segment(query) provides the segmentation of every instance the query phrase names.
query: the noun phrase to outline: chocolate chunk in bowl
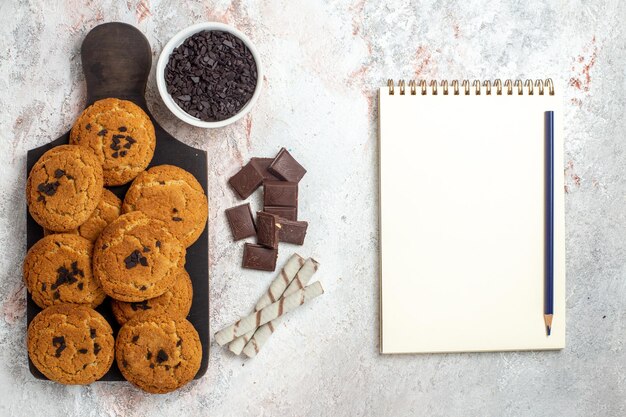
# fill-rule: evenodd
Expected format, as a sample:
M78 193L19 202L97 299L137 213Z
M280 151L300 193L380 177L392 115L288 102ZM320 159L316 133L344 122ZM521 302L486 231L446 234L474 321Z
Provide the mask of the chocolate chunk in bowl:
M209 22L190 26L174 36L165 47L159 59L157 67L157 85L162 98L169 109L183 121L196 126L209 128L225 126L237 120L249 111L259 94L262 77L259 56L251 42L247 37L233 27L219 23Z

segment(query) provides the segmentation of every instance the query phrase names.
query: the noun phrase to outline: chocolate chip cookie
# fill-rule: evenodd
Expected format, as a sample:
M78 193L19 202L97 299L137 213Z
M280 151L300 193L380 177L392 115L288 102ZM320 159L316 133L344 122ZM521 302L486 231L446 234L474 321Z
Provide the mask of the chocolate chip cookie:
M91 216L77 229L63 233L77 234L93 242L95 241L103 229L115 219L120 216L122 203L118 197L109 190L105 188L103 191L102 197ZM44 229L44 236L56 233L47 229Z
M86 239L76 235L68 234L55 234L44 237L32 246L25 257L23 268L23 274L26 285L35 303L42 308L61 303L84 304L94 308L104 301L105 294L100 283L92 274L92 261L93 243Z
M59 232L75 229L89 218L100 200L103 188L103 174L101 165L91 152L84 148L72 145L62 145L53 148L43 154L30 171L26 187L26 194L29 211L34 220L46 229Z
M166 393L181 387L193 379L200 367L202 355L202 348L197 331L190 322L183 318L174 318L165 314L153 313L145 313L137 316L126 323L119 331L116 342L116 361L124 377L130 382L145 391L152 393Z
M125 302L116 300L112 300L111 305L114 316L120 325L124 325L129 320L135 316L144 312L155 312L166 313L171 316L185 318L188 314L192 305L193 292L192 283L188 273L182 268L178 273L173 285L167 289L165 293L157 297L139 302Z
M130 101L113 98L107 98L96 102L84 110L72 128L70 134L70 143L83 146L91 150L102 164L104 173L104 183L109 186L125 184L134 178L147 167L153 156L156 144L156 139L154 127L148 115L138 106Z
M121 215L121 208L122 202L114 193L107 189L104 189L102 197L96 208L92 214L78 229L79 235L93 242L95 241L105 227Z
M186 251L185 247L170 232L163 221L150 218L140 211L123 214L104 229L95 243L93 261L93 273L100 281L106 294L117 300L131 302L138 302L159 296L165 292L173 283L179 271L184 267Z
M208 205L207 198L201 185L192 174L178 167L170 165L160 165L143 172L134 180L125 197L123 205L123 212L141 211L153 218L161 220L166 223L172 233L187 247L194 243L199 237L206 225L208 214Z
M114 355L114 340L112 330L107 321L98 313L94 310L85 306L65 304L59 304L45 309L34 318L28 328L28 350L30 358L37 369L51 380L65 384L88 384L101 378L109 369L112 364Z

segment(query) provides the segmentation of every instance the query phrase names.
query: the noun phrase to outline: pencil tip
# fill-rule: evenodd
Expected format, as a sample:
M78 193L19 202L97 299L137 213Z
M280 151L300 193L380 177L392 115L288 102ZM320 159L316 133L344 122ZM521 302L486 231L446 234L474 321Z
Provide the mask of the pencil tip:
M552 321L553 315L551 314L544 314L544 319L546 328L546 332L547 336L550 336L551 332Z

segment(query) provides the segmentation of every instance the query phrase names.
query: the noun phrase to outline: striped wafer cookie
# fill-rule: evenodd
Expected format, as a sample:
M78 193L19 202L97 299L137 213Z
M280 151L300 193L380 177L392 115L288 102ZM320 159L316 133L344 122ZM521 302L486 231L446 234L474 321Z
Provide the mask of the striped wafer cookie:
M289 259L271 284L268 290L260 299L255 308L255 312L270 304L280 298L285 290L306 262L301 256L296 253L294 253ZM239 337L229 344L229 350L238 355L240 354L243 348L253 335L255 331L253 331Z
M304 263L291 280L289 284L280 297L285 297L291 294L297 290L305 287L313 275L317 270L319 266L318 262L311 258L309 258ZM244 347L250 340L253 336L256 329L255 329L237 338L229 344L229 350L236 354L240 354ZM269 297L264 297L256 306L255 311L257 311L269 304ZM267 304L263 303L262 300L266 300Z
M287 262L279 274L270 285L268 290L259 300L255 308L255 311L261 310L264 307L273 303L279 299L294 277L302 267L305 261L302 257L295 253L293 254Z
M306 287L298 290L289 296L281 299L258 311L217 332L214 337L217 343L222 346L240 336L276 318L281 316L323 293L323 288L318 281Z
M251 332L246 334L249 340L243 349L244 354L251 358L255 356L258 353L262 346L269 338L278 324L280 319L276 319L259 327L255 332ZM318 262L311 258L309 258L284 292L282 297L286 297L298 290L305 287L313 275L317 270L319 266Z

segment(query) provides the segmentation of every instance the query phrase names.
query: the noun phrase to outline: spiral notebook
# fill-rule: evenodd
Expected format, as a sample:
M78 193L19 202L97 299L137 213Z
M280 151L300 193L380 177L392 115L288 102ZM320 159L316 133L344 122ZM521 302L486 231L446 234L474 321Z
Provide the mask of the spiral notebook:
M429 81L392 83L379 90L381 303L380 308L381 353L467 352L558 349L565 346L565 291L564 192L563 175L555 175L554 248L554 318L551 335L547 337L543 319L544 286L545 194L544 111L555 111L555 167L563 167L562 109L561 100L551 81Z

